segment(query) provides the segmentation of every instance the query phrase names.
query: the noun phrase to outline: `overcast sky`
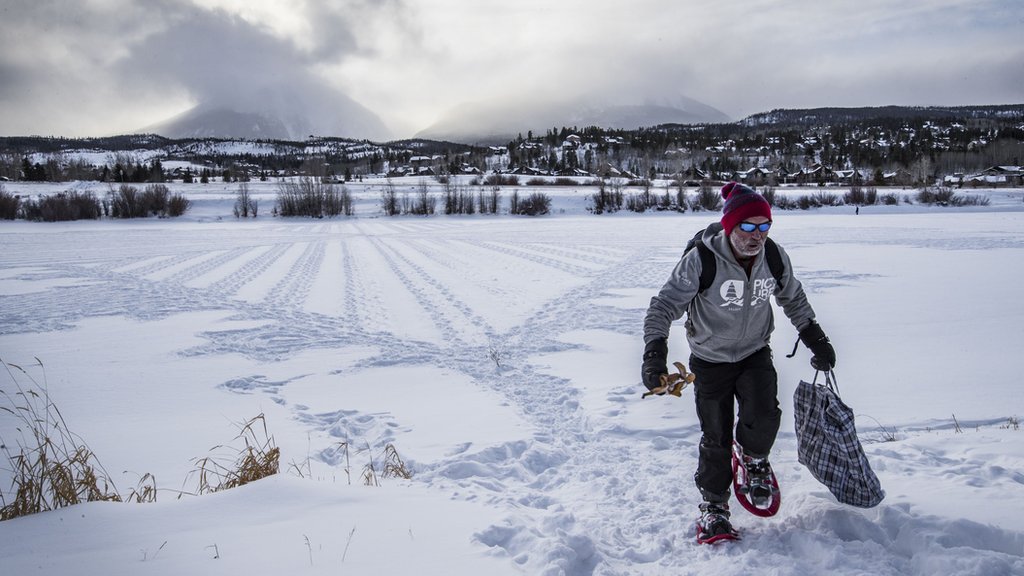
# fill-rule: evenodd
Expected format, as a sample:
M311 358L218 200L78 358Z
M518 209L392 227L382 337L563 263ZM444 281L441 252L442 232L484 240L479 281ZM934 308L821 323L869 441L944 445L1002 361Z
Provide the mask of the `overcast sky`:
M234 103L242 107L268 87L296 86L322 94L337 90L377 113L399 138L411 135L461 103L503 98L515 101L585 94L620 101L669 101L681 94L719 109L735 119L770 109L839 106L1001 104L1024 103L1024 13L1018 0L281 0L0 0L0 135L96 136L123 133L162 121L197 104Z

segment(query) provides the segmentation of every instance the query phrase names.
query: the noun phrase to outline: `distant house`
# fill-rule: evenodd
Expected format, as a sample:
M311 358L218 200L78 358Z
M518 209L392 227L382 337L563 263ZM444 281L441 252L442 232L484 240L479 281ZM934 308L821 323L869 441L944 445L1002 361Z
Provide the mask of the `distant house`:
M836 177L832 169L819 163L815 163L800 170L796 175L796 181L801 184L814 183L823 183L834 182Z
M509 173L519 175L535 176L539 176L550 175L546 171L536 168L524 165L520 165Z
M679 174L685 181L699 183L699 181L705 180L710 177L707 171L695 166L690 167L680 171Z
M981 174L988 177L1002 178L1005 183L1011 185L1019 185L1024 184L1024 166L1004 165L1006 166L995 166L985 169Z
M409 164L412 168L417 169L424 167L428 167L432 166L436 157L428 156L412 156L409 161Z
M591 176L591 174L579 168L568 168L568 167L561 170L557 173L560 176L582 177L586 177Z
M870 183L874 178L874 173L868 170L847 169L843 170L838 170L834 171L836 181L841 185L857 185Z
M905 186L913 183L913 175L908 171L902 168L894 171L883 173L883 184L888 185L900 185Z
M631 180L640 179L637 175L627 170L623 170L616 167L610 163L606 162L597 169L596 174L601 177L606 178L623 178Z
M753 186L763 184L773 179L773 173L770 169L761 167L757 167L742 171L738 171L736 175L738 180Z

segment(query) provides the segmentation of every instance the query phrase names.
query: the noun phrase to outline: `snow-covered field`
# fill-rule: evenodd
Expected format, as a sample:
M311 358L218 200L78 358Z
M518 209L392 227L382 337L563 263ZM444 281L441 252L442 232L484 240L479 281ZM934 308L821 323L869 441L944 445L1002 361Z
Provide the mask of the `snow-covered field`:
M990 192L992 205L977 208L875 207L776 212L772 237L785 246L837 353L840 391L856 413L867 453L888 494L882 505L866 511L839 504L796 460L791 396L799 380L813 377L806 349L786 360L797 335L779 311L774 342L785 422L771 457L783 488L782 510L769 520L733 508L743 541L711 547L694 543L698 495L692 483L700 434L690 394L641 400L639 377L643 313L694 231L719 216L707 213L587 215L584 190L550 188L555 212L548 216L376 217L380 182L349 185L358 198L357 217L322 220L271 218L274 186L252 184L261 204L258 220L231 217L235 185L174 185L196 202L184 219L61 223L0 222L0 360L22 366L46 389L69 425L90 447L125 496L147 472L157 480L157 503L90 503L0 523L2 574L567 574L874 574L1024 574L1024 443L1020 345L1024 338L1022 190ZM212 495L177 497L179 490L194 491L196 460L235 437L239 424L261 413L282 455L280 475ZM390 442L413 471L412 480L385 479L380 487L363 486L360 475ZM5 183L9 193L32 194L70 187ZM16 419L0 411L0 434L9 447L14 444ZM686 340L677 327L669 356L687 363ZM11 392L12 376L0 370L0 389Z

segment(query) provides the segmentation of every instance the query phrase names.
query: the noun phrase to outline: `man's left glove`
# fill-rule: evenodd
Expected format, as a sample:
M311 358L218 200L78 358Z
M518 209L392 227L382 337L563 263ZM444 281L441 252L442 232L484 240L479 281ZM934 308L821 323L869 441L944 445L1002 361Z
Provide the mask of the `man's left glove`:
M812 321L810 324L800 331L799 336L801 341L809 348L813 355L810 362L813 368L822 371L828 371L833 369L836 363L836 356L835 351L828 338L818 324Z
M660 377L668 373L667 364L667 340L664 338L658 338L646 344L643 356L642 375L642 379L645 386L650 390L661 386Z

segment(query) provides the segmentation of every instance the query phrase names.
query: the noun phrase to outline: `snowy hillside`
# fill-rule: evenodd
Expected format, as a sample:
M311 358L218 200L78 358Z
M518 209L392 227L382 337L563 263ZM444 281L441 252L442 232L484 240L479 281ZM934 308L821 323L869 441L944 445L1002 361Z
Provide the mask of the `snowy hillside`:
M710 547L694 543L698 496L692 480L700 435L690 389L681 397L640 398L642 315L693 232L719 216L710 213L589 215L585 188L545 187L555 208L550 216L379 217L379 183L350 184L357 199L357 217L322 220L270 218L274 186L251 183L262 204L258 220L231 217L234 186L172 184L196 203L183 219L60 223L0 222L0 359L27 370L0 371L0 390L43 383L71 429L88 444L124 496L148 473L157 479L156 503L92 503L0 522L0 553L4 574L300 574L787 575L1024 575L1024 403L1018 390L1024 314L1015 262L1024 261L1024 189L993 191L990 206L958 209L906 206L777 211L771 235L786 248L821 323L837 348L840 392L856 413L866 450L888 496L870 511L840 505L796 460L791 397L799 380L813 378L806 349L786 360L797 334L778 310L774 343L785 420L771 457L784 492L780 514L764 520L732 507L743 541ZM281 474L239 488L194 497L196 460L234 439L239 424L260 413L281 452ZM413 474L364 487L361 476L390 443ZM681 325L670 340L670 358L689 363ZM0 411L0 435L9 448L15 441L17 420ZM32 195L59 185L6 183L8 192ZM0 489L9 498L7 477L0 470Z
M506 102L494 101L461 103L442 115L436 123L418 132L417 137L459 142L503 144L530 131L540 135L553 126L575 126L579 127L598 126L614 130L630 130L667 124L730 123L730 118L718 109L682 95L660 100L649 99L645 101L609 100L592 95L561 101L538 102L534 100Z

